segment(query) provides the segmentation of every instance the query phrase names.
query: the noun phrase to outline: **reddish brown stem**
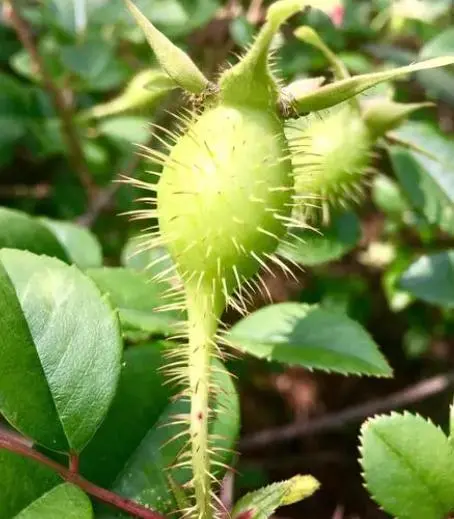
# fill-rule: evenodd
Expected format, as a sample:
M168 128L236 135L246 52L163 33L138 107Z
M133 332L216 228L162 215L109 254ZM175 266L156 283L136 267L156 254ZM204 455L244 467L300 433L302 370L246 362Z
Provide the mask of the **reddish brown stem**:
M79 471L79 458L77 454L75 453L70 453L69 458L69 470L74 473L78 473Z
M135 517L143 519L166 519L162 515L143 506L137 503L96 485L86 480L76 472L63 466L27 445L25 443L8 432L2 430L0 433L0 449L4 449L36 461L48 467L56 472L66 481L76 485L89 494L103 502L113 506Z
M78 175L90 199L94 196L94 187L91 176L88 170L77 131L73 124L73 113L71 108L66 101L63 92L55 84L47 71L43 60L39 53L33 40L29 26L21 16L13 1L9 0L5 0L4 7L5 11L4 13L5 19L9 20L16 33L18 38L30 56L35 71L41 78L45 87L51 98L56 112L61 122L62 132L64 138L68 149L68 156L73 168Z

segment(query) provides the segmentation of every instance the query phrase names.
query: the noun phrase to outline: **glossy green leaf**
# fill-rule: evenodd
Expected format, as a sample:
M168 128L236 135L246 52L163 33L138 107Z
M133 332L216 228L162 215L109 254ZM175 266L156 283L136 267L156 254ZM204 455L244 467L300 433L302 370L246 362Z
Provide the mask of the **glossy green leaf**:
M175 330L176 324L183 316L176 311L158 311L159 308L172 303L172 299L165 297L165 292L169 287L165 284L151 281L148 274L124 268L106 268L90 269L86 271L102 292L108 294L113 305L118 309L120 320L124 328L139 329L154 334L169 334Z
M293 504L306 498L313 494L319 487L318 481L311 476L297 475L288 480L272 484L250 493L241 498L236 504L231 514L232 519L238 519L246 517L249 519L267 519L272 516L276 509L282 506Z
M0 248L13 248L32 251L37 254L46 254L67 261L68 259L66 252L53 233L44 225L36 219L16 210L0 207Z
M188 429L188 425L180 422L179 418L189 412L189 402L182 397L170 402L164 410L155 424L149 431L117 477L113 488L115 492L149 506L154 509L163 513L169 513L175 510L176 504L169 488L168 477L172 478L175 483L180 485L189 482L191 474L187 467L174 467L177 459L188 439L187 435L179 436L180 433ZM216 369L213 373L213 377L220 390L214 398L211 407L213 414L210 431L215 452L212 459L224 464L230 463L232 456L231 450L234 446L239 430L239 404L238 397L230 376L219 362L215 362ZM102 519L111 519L124 516L107 510L106 513L101 515ZM213 472L217 477L221 477L225 469L213 465Z
M454 307L454 249L442 252L423 256L416 260L404 273L400 279L400 287L410 293L417 298L433 304L450 307Z
M228 336L228 340L241 350L256 357L288 364L344 373L352 373L381 376L391 376L391 369L368 333L357 323L345 315L314 306L295 303L282 303L260 309L233 326Z
M60 478L52 471L37 462L0 448L0 519L12 519L18 513L61 482Z
M393 133L405 146L390 146L389 151L394 171L405 195L411 205L426 218L429 223L436 225L447 232L454 234L454 146L451 140L443 136L429 126L419 123L409 123Z
M403 415L394 413L389 416L380 416L366 422L361 429L361 445L362 463L366 485L373 498L391 515L399 519L443 519L454 510L454 453L441 429L421 417L405 413Z
M68 483L64 483L52 489L19 513L14 519L63 519L94 519L93 511L90 500L84 492L77 487Z
M200 94L208 86L208 81L202 73L186 53L177 47L149 21L135 5L131 0L125 0L128 7L131 13L145 34L148 41L160 65L170 78L182 88L196 94Z
M329 84L321 87L317 90L295 99L295 105L300 113L306 113L323 110L347 100L383 82L393 80L401 76L413 73L418 71L441 67L447 65L454 64L454 57L447 56L424 61L390 70L356 76Z
M119 375L122 346L116 316L93 282L74 267L70 267L56 259L11 249L3 249L0 254L0 362L3 371L0 380L0 410L10 423L23 433L50 449L64 451L80 451L93 435L105 416L115 393Z
M352 212L345 212L333 216L329 226L325 228L321 228L319 232L310 229L304 230L293 230L294 237L290 237L285 243L281 244L278 250L279 254L285 258L289 259L306 266L313 266L331 261L337 260L352 250L357 244L361 235L360 223L358 217Z
M88 229L70 222L53 220L46 218L41 218L39 221L51 231L63 247L70 262L81 268L85 268L101 266L103 260L101 247L97 239Z
M81 473L88 479L104 487L110 487L129 459L167 406L174 390L171 385L165 383L165 378L162 368L165 361L163 354L168 346L162 341L130 347L125 351L119 385L114 399L105 420L81 455L80 464Z

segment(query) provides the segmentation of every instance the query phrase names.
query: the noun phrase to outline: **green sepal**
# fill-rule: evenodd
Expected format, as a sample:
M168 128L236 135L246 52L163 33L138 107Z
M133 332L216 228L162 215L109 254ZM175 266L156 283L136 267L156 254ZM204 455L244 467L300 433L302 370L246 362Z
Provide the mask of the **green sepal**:
M294 31L295 37L300 40L316 48L321 52L332 67L334 72L334 76L339 80L350 78L350 74L344 64L326 44L315 30L308 26L301 26Z
M400 103L387 99L374 99L363 104L363 119L372 137L376 139L382 137L388 132L398 127L414 112L422 108L435 106L432 102L412 103Z
M301 97L295 99L295 108L300 114L304 114L325 109L345 101L383 82L396 79L400 76L423 70L431 69L454 64L454 56L447 56L426 60L421 62L391 70L361 75L356 76L324 86L313 92L307 93Z
M100 119L107 117L124 113L128 113L147 108L153 108L158 101L169 92L177 87L176 83L166 74L160 70L156 69L146 69L133 77L124 90L115 98L104 103L96 105L78 115L79 120Z
M293 504L310 496L320 487L319 483L316 479L309 475L296 475L290 479L269 485L258 490L247 494L237 502L231 514L232 519L268 519L275 511L278 507Z
M161 67L172 80L182 88L194 94L201 94L209 84L207 79L187 54L176 46L150 22L134 4L131 0L125 0L128 8L143 31Z
M269 64L269 51L273 38L283 23L292 16L302 10L303 4L300 0L280 0L269 6L266 22L260 31L255 41L240 62L222 74L219 82L221 99L225 102L232 104L245 104L265 108L271 105L276 108L278 99L278 85L272 74Z

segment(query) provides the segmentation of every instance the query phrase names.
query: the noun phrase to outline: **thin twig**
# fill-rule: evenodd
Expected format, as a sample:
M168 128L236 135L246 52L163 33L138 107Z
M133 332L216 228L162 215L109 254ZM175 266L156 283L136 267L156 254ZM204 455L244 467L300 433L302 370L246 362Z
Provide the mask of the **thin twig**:
M64 138L68 149L68 156L73 168L78 175L90 199L94 194L94 187L91 176L88 170L77 131L73 124L73 113L71 108L65 100L63 93L57 86L48 72L42 58L32 37L30 28L26 22L21 16L16 5L10 0L5 0L4 7L4 13L5 19L9 20L16 33L18 38L30 56L35 71L41 78L45 87L51 98L56 112L61 122L62 132Z
M271 428L245 437L240 442L240 450L252 450L262 447L285 442L301 437L333 430L341 428L349 423L360 421L369 416L409 405L439 393L454 385L454 371L432 377L383 398L375 399L359 405L348 408L337 413L329 414L307 422L298 422L283 426Z
M91 227L100 215L111 203L121 185L118 181L121 177L133 177L135 169L137 168L142 158L138 153L134 153L130 158L129 162L121 173L118 173L110 184L105 188L99 191L96 197L94 197L87 211L80 217L77 219L79 224L87 227Z
M27 198L38 199L38 200L47 198L51 192L51 185L42 183L43 184L29 185L20 184L14 185L0 185L0 197L7 198L19 198L23 197Z
M145 507L137 503L96 485L86 480L76 472L63 466L34 449L6 430L0 430L0 449L4 449L17 454L36 461L48 467L57 473L66 481L78 486L87 493L100 500L138 518L145 519L166 519L162 515Z

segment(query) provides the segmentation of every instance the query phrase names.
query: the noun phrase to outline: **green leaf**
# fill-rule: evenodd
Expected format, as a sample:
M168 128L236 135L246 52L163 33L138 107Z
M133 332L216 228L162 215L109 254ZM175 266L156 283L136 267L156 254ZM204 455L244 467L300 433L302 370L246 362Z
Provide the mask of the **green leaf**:
M122 348L116 316L93 282L74 267L70 267L56 259L11 249L2 249L0 253L0 362L2 366L0 410L8 421L22 433L52 450L80 452L96 431L106 414L115 392L119 375Z
M124 268L106 268L90 269L86 271L102 292L108 294L113 305L118 309L120 320L124 328L139 329L154 334L163 334L167 335L175 331L176 324L182 318L182 314L175 311L158 311L159 307L172 303L171 299L165 296L167 285L156 282L150 282L149 275Z
M404 199L397 183L388 177L382 174L374 175L372 182L372 198L375 205L388 216L393 217L397 219L402 220L404 213L408 211L409 209L408 205Z
M361 443L362 463L366 485L374 498L389 514L400 519L443 519L454 510L454 453L449 444L447 438L441 430L430 422L417 415L393 413L389 416L382 416L366 421L361 430Z
M37 462L0 448L0 519L10 519L46 492L61 482L60 478L51 470L43 466Z
M0 248L13 248L32 251L37 254L46 254L66 261L68 258L63 248L52 232L36 219L30 217L24 213L14 210L0 207Z
M173 467L188 440L187 435L179 436L180 433L188 429L188 424L181 422L181 417L189 412L189 403L186 398L181 397L169 403L153 426L149 431L116 478L113 490L121 495L137 501L163 513L170 513L175 510L176 504L169 488L168 477L172 478L175 483L180 485L188 482L192 476L187 467ZM221 363L216 361L213 378L220 389L215 395L211 407L213 414L210 430L214 450L213 459L224 464L230 463L232 456L231 450L239 432L239 404L238 397L230 376ZM108 511L100 517L104 519L111 519L125 516ZM212 469L216 477L222 477L225 470L214 465Z
M241 498L236 504L231 514L232 519L240 519L246 517L249 519L268 519L275 511L278 507L292 504L302 500L310 496L319 488L319 484L317 480L311 476L297 475L288 480L272 484L250 493Z
M87 229L81 226L69 222L53 220L46 218L42 218L38 220L53 233L63 247L70 262L75 264L81 268L97 267L102 265L102 252L101 247L95 236Z
M126 244L121 255L121 261L124 266L139 271L146 271L146 274L151 278L169 269L173 264L172 260L165 247L159 247L147 248L143 247L144 243L143 238L139 237L132 237ZM161 257L163 261L156 261Z
M331 261L337 260L352 250L356 245L360 239L361 233L360 223L358 217L352 212L345 212L337 215L333 215L330 224L327 228L322 228L319 233L313 230L293 230L292 233L297 237L289 238L287 242L280 245L278 251L281 256L307 266L313 266Z
M382 277L382 282L383 290L390 308L394 312L398 312L408 307L413 302L414 297L408 292L399 288L399 280L404 272L406 271L412 259L411 252L404 249L396 249L396 256L392 263L387 268Z
M454 250L448 250L448 251L422 256L411 265L402 276L399 283L400 287L413 295L417 298L433 304L449 307L454 307Z
M61 58L64 65L70 72L79 76L87 81L95 80L98 75L102 75L111 60L115 60L114 51L113 47L102 38L96 37L74 45L70 45L62 46L60 53Z
M371 338L359 324L344 315L315 306L295 303L282 303L260 309L233 326L227 339L240 349L256 357L288 364L344 373L358 373L379 376L391 376L391 369Z
M169 403L169 399L173 394L173 389L170 385L165 383L165 377L162 371L165 361L163 354L169 346L162 342L154 342L129 348L125 351L119 385L114 399L105 420L83 452L80 459L80 472L89 480L94 482L103 487L110 487L127 462Z
M437 225L444 231L454 234L454 147L453 142L440 134L429 126L419 123L407 123L406 125L392 134L408 147L390 146L389 151L394 171L398 179L405 196L413 207L424 216L429 223Z
M90 500L82 490L72 484L64 483L54 488L34 502L16 516L14 519L63 519L92 519L94 516Z
M442 55L454 55L454 28L450 27L437 35L423 46L420 52L419 56L423 59L428 59L438 57Z
M156 29L153 25L134 4L131 0L125 0L128 8L145 34L148 41L160 65L170 78L183 89L196 94L201 94L208 85L208 81L202 73L187 54L173 44L166 36Z
M306 94L299 98L295 99L295 106L301 114L322 110L331 107L363 92L383 82L392 80L404 75L410 74L417 71L430 69L444 66L454 64L454 57L445 56L424 61L395 69L356 76L329 84L321 87L317 90Z
M126 143L129 147L132 144L144 144L150 140L151 133L148 119L144 117L130 116L116 116L102 121L98 128L100 133L120 143Z

